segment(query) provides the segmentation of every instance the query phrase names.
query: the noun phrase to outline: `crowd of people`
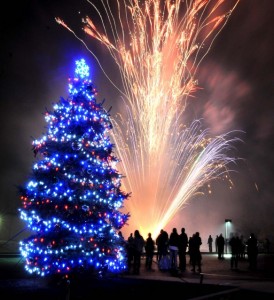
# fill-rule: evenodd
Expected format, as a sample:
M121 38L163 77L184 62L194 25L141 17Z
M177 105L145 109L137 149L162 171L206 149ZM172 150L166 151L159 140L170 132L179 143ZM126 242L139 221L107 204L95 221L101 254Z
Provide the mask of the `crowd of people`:
M150 232L145 240L138 230L134 230L134 235L132 232L127 240L126 246L127 252L127 267L129 273L138 274L140 273L141 259L142 255L145 255L145 266L148 271L153 271L152 264L154 255L156 255L156 259L160 270L169 270L176 272L179 270L183 272L186 270L187 262L186 255L189 254L191 267L193 272L201 272L201 263L202 257L200 247L202 244L202 240L198 231L189 238L184 228L180 228L182 232L178 233L175 227L172 231L169 235L165 230L162 229L156 239L154 241Z
M159 270L169 270L173 272L186 271L187 263L187 254L189 258L189 263L192 272L202 273L202 254L200 248L202 244L202 240L198 231L188 237L184 227L178 233L177 228L173 228L169 235L163 228L155 240L152 237L151 233L148 233L146 240L137 229L125 240L127 253L127 273L140 274L141 258L145 255L145 266L147 271L154 271L152 264L155 255ZM245 242L241 236L231 234L230 238L226 241L221 232L215 239L215 253L217 253L217 259L221 260L224 259L225 247L230 247L230 263L231 269L238 269L238 263L240 259L245 259L245 255L247 255L250 270L256 270L257 266L258 246L258 240L252 232ZM213 252L213 239L210 234L207 240L209 254Z

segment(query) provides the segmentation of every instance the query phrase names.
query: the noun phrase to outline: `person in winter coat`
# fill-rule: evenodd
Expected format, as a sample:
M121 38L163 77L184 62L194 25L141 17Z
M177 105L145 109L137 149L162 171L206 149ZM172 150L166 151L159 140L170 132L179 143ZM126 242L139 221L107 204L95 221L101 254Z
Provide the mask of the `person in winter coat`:
M133 273L137 275L141 274L140 273L141 257L143 253L143 249L145 244L145 241L143 237L140 233L139 230L135 230L134 234L133 243Z

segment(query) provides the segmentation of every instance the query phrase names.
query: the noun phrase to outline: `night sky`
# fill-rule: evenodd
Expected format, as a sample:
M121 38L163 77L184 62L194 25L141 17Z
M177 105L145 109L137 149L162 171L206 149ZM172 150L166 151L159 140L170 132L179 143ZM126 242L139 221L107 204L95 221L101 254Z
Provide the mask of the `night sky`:
M273 24L274 2L270 0L241 0L226 26L218 36L209 53L203 61L197 74L199 84L202 88L191 101L188 109L204 119L206 125L214 135L236 130L243 142L237 145L237 156L242 158L236 166L232 177L234 185L233 191L226 191L217 184L213 185L214 189L213 194L191 200L167 230L171 231L173 225L179 229L185 226L188 235L200 230L205 245L208 234L216 235L224 231L224 219L231 219L235 232L246 235L253 232L261 239L268 237L274 242L274 186L273 182L274 164L274 57L274 28ZM67 78L73 75L76 59L85 58L90 65L92 77L99 91L98 100L106 99L105 107L118 106L119 92L112 87L98 66L93 56L71 33L56 22L55 17L63 19L78 32L97 55L110 74L115 76L115 66L108 53L89 37L84 35L82 31L81 16L89 15L90 5L85 1L53 1L18 0L6 3L7 9L1 9L0 79L1 127L1 191L0 216L19 218L18 210L20 203L17 193L17 186L26 183L34 159L31 142L45 133L45 123L43 113L62 97L67 98ZM16 234L17 229L8 231L10 236Z

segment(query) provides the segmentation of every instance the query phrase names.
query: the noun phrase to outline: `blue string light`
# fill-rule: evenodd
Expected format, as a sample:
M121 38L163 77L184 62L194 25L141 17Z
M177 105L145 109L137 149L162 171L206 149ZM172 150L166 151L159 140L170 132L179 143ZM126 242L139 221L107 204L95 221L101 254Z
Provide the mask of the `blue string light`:
M33 165L32 171L29 182L19 190L23 206L19 209L20 217L27 223L31 233L29 237L20 242L20 251L25 261L25 267L28 272L44 276L55 274L67 275L80 270L91 271L101 275L107 272L123 272L126 268L126 258L125 241L119 237L118 232L127 222L129 215L121 212L124 200L130 195L120 190L122 176L118 173L116 166L118 159L112 154L113 146L108 135L112 127L109 115L100 103L96 101L97 92L89 76L89 67L83 59L76 61L75 77L69 79L69 99L62 99L53 105L53 111L45 112L45 120L48 125L46 134L39 139L33 141L33 151L37 160Z

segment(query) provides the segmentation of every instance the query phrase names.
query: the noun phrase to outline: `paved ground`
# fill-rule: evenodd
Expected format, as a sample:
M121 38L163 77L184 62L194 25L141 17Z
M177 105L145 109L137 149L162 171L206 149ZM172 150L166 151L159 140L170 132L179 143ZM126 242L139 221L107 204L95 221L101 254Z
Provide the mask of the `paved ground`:
M223 261L218 260L216 254L209 254L203 253L202 274L190 272L191 266L187 265L187 270L183 273L173 274L168 271L163 272L159 270L155 260L153 266L154 271L146 271L144 267L144 259L142 259L142 265L140 275L124 275L114 276L103 279L96 279L91 276L80 276L69 283L33 277L25 273L21 259L18 257L13 257L5 255L0 255L0 296L1 300L10 299L26 299L30 300L35 299L42 300L46 299L55 300L87 300L96 297L115 297L119 296L126 297L142 298L164 296L175 296L180 298L180 300L189 299L214 299L231 300L249 297L253 299L274 299L274 254L260 254L258 258L258 267L256 271L249 271L247 259L239 262L238 270L230 270L230 258L229 254Z

